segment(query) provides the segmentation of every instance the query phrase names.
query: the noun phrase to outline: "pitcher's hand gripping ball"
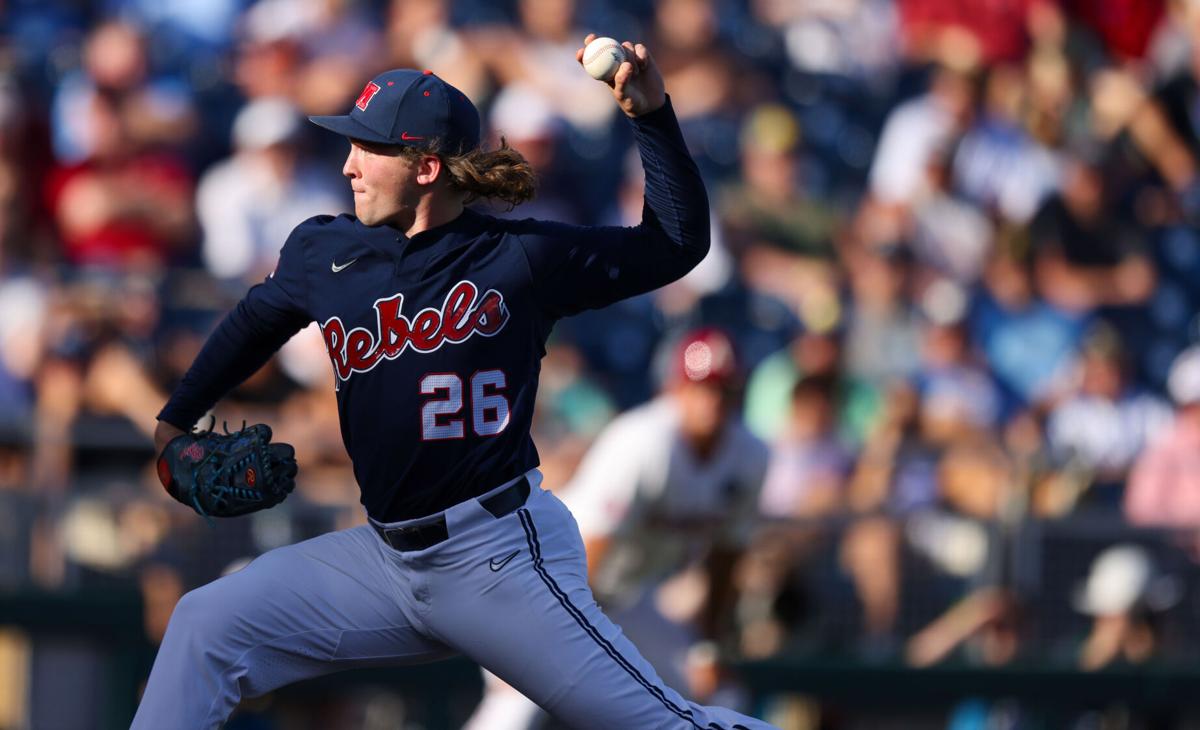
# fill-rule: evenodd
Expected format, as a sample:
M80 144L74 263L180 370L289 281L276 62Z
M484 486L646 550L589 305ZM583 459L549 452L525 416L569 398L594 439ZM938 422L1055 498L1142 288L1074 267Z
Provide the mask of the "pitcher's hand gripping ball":
M589 75L598 80L611 81L622 63L627 59L625 49L613 38L599 36L586 45L582 59L582 64Z
M219 434L212 431L181 435L169 442L157 462L158 475L170 495L203 516L228 517L237 516L272 507L285 499L293 489L297 466L292 445L282 443L271 444L272 429L263 424L256 424L231 433Z

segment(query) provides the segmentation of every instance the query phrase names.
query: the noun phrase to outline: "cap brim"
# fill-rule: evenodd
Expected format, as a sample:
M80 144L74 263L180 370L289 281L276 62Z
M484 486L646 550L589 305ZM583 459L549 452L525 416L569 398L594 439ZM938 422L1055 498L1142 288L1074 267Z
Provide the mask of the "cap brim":
M309 121L323 128L349 138L382 144L396 145L404 143L379 134L371 130L348 115L334 115L332 116L308 116Z

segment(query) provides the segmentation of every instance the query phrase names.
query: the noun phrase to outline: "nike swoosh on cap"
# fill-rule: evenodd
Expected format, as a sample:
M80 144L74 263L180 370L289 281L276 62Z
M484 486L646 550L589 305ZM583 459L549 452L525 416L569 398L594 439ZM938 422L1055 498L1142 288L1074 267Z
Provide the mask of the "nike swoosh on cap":
M331 271L334 273L340 272L353 264L357 261L357 257L343 264L339 265L335 262L331 262Z
M401 136L401 140L406 141L424 140L424 136L411 136L406 132L402 132Z

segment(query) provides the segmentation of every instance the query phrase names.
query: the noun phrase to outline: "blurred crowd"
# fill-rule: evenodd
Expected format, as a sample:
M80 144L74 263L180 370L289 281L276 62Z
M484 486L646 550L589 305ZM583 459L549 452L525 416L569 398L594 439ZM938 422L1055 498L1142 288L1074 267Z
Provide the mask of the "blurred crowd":
M397 66L433 69L479 106L491 146L503 137L525 155L540 177L536 202L492 214L622 226L641 219L641 171L628 126L603 85L590 81L573 60L585 32L644 40L655 56L712 201L713 252L692 274L662 290L559 323L543 364L535 435L548 485L568 491L592 443L640 409L665 404L685 416L640 437L690 449L695 474L722 468L713 445L737 430L736 453L763 466L737 489L748 515L738 530L718 519L653 521L654 510L672 512L638 476L643 511L624 510L601 529L607 542L643 540L647 529L685 532L696 548L622 586L658 595L659 615L687 630L687 681L697 695L723 691L712 656L768 657L788 652L839 652L924 666L953 658L992 666L1049 654L1086 669L1172 657L1170 635L1200 636L1191 589L1200 552L1200 167L1200 2L1191 0L212 0L205 2L8 0L0 17L0 407L0 589L139 585L150 638L157 640L178 596L265 550L364 520L339 436L331 369L314 325L215 409L217 423L265 422L297 449L302 471L295 496L278 509L211 527L164 496L151 467L154 416L221 314L270 270L289 230L308 216L350 210L349 186L339 177L346 144L309 126L303 115L343 113L372 74ZM700 327L729 338L734 364L718 383L678 376L679 342Z

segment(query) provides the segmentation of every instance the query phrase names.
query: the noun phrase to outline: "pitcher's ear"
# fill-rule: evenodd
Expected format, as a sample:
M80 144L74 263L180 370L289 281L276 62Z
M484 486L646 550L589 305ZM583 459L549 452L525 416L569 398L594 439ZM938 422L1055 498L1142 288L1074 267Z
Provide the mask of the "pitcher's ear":
M436 155L428 154L430 155L422 155L417 162L417 173L416 180L418 184L427 185L435 183L440 177L444 169L443 161Z

